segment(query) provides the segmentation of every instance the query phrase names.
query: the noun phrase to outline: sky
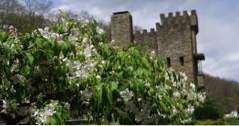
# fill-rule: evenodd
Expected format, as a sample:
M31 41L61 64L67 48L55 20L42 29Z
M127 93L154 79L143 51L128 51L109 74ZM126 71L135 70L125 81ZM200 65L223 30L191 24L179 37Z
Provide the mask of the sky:
M70 10L76 13L80 13L82 10L87 11L98 18L106 21L110 21L110 18L113 12L129 10L133 17L133 21L134 25L138 25L145 29L155 28L155 22L161 22L159 17L160 13L166 13L187 10L189 11L193 9L197 11L199 22L199 32L197 36L198 52L205 54L206 60L202 62L203 70L206 73L216 76L233 80L239 81L239 14L239 0L55 0L54 3L54 10L60 9L65 10Z

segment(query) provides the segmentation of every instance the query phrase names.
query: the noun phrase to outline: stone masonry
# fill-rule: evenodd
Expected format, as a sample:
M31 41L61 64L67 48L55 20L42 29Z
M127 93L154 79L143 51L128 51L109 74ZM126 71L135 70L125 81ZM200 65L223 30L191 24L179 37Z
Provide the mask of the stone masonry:
M167 17L165 14L160 14L161 23L156 23L156 29L152 28L151 27L150 31L145 30L141 31L137 31L133 35L133 27L132 18L131 14L127 11L113 13L113 15L111 18L111 42L115 45L121 46L126 49L130 43L135 43L143 46L146 45L149 51L154 51L164 57L168 67L172 67L174 70L185 72L191 82L193 82L199 86L197 87L203 87L203 75L199 74L198 65L201 60L205 60L204 55L197 53L197 42L196 36L198 32L198 20L197 15L195 10L191 10L190 16L187 11L183 11L183 13L177 12L175 13L177 14L169 13Z
M132 17L130 13L126 12L116 12L111 18L111 38L115 38L112 40L117 40L115 41L116 42L112 41L115 45L123 47L128 47L129 43L129 42L133 42L133 36Z

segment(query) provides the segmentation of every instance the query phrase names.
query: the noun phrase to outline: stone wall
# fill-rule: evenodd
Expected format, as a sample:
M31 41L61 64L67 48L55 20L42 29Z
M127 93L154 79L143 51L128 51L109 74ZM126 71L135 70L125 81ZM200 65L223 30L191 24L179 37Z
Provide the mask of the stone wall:
M199 76L198 71L198 60L204 60L204 55L202 54L199 55L197 52L197 42L196 36L198 32L198 22L197 15L194 9L190 14L186 11L183 11L183 13L177 12L174 14L170 12L167 16L164 14L160 14L160 23L156 23L156 30L152 28L150 31L145 30L141 31L136 31L134 35L132 33L133 29L132 28L132 18L129 12L123 12L114 13L112 17L111 26L111 35L113 40L119 45L123 45L125 47L134 41L137 44L141 46L147 46L148 50L151 51L153 50L158 53L165 58L168 66L174 68L175 70L185 72L191 82L198 83L197 77Z
M158 50L157 41L157 33L154 28L151 28L150 31L148 31L145 29L144 28L143 32L137 31L134 35L134 39L135 43L139 44L138 45L147 47L149 51L156 50L154 51Z

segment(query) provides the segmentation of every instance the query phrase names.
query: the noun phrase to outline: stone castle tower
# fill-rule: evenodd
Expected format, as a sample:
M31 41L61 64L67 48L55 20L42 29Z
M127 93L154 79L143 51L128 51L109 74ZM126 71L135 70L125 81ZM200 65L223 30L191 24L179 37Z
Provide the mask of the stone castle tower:
M146 45L149 51L153 51L153 50L159 54L164 57L167 63L168 67L171 67L178 71L182 71L185 72L189 79L191 81L198 85L198 87L202 87L203 82L203 75L199 73L199 62L205 59L204 55L197 52L197 42L196 36L198 32L198 21L196 11L192 10L190 16L186 10L181 14L180 12L176 12L176 14L170 13L166 16L160 13L161 23L156 23L156 29L152 28L148 32L147 30L139 31L133 34L133 30L132 17L128 11L120 12L113 13L111 20L111 39L113 44L126 48L133 42L142 46Z

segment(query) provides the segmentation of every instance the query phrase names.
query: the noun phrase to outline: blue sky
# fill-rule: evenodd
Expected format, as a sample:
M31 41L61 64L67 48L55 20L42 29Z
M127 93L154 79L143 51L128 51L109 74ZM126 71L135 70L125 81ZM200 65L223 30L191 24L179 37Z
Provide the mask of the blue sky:
M204 53L206 57L206 61L203 62L203 71L212 75L226 78L239 81L239 14L239 0L56 0L54 4L54 10L61 9L70 10L78 13L83 10L87 11L91 14L97 17L109 22L112 12L118 11L122 11L126 10L130 11L133 17L134 25L139 25L145 29L149 29L155 26L155 22L159 22L159 13L165 13L179 11L196 9L199 19L198 49L198 51Z

